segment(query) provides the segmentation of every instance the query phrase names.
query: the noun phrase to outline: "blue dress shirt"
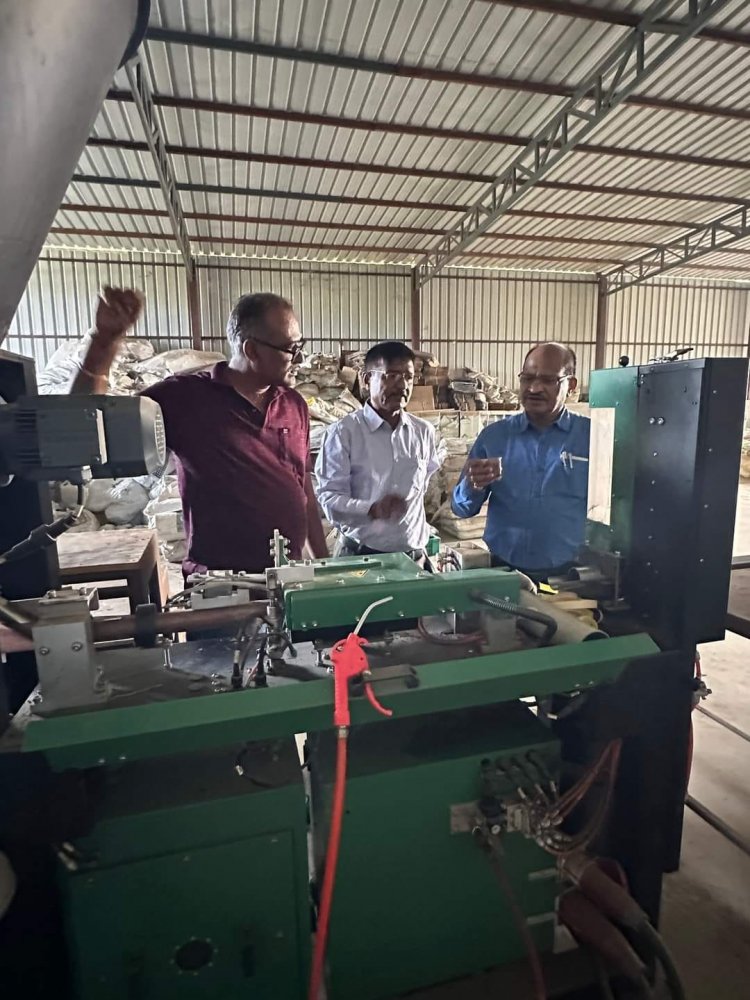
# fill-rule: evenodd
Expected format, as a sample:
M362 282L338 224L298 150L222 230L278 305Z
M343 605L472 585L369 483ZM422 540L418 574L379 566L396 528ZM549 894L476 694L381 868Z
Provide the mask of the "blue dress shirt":
M502 477L483 490L474 490L463 477L452 493L453 514L465 518L475 516L489 498L485 540L493 555L514 567L531 570L559 568L575 560L584 541L587 503L590 420L565 409L552 427L537 430L522 412L496 422L480 433L470 453L470 458L502 458Z

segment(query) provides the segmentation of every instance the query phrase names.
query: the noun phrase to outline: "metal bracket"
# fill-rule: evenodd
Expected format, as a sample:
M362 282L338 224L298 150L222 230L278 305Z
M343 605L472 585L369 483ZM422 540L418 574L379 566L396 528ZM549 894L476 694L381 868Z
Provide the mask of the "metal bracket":
M388 684L388 690L393 691L402 686L411 689L419 687L420 681L417 671L413 666L407 664L397 665L379 667L374 671L367 671L357 677L350 679L349 683L350 693L353 697L364 695L364 684L368 683L376 689L381 685ZM392 682L401 682L396 685Z
M658 0L649 6L647 13L624 37L550 120L528 143L454 229L443 236L435 249L430 251L417 268L417 284L420 288L485 233L518 201L608 117L610 113L666 62L714 16L730 4L731 0L691 0L686 19L675 25L674 34L665 37L663 22L674 6L672 0Z
M153 159L159 183L165 199L167 211L172 225L174 235L184 261L189 278L193 277L194 261L186 224L178 193L176 180L171 161L156 113L151 89L145 68L140 55L136 55L125 67L125 71L145 134L146 141Z
M700 257L725 249L750 236L750 206L743 205L720 217L664 245L655 247L631 262L626 263L605 275L606 283L605 295L608 295L643 282L657 275L677 267L683 266Z

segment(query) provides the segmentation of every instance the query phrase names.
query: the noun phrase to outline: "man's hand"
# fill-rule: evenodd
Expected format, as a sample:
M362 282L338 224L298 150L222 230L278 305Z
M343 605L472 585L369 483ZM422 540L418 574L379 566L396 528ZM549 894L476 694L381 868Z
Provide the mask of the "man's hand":
M136 323L143 309L144 298L141 292L131 289L118 289L105 286L99 296L99 300L96 312L94 332L98 338L108 341L116 341L123 337Z
M465 470L465 477L470 487L475 490L483 490L493 482L501 478L502 474L502 465L500 457L490 459L475 459L468 461Z
M368 513L369 518L375 520L397 520L404 516L407 510L407 505L405 500L400 496L393 494L389 494L382 498L371 506Z

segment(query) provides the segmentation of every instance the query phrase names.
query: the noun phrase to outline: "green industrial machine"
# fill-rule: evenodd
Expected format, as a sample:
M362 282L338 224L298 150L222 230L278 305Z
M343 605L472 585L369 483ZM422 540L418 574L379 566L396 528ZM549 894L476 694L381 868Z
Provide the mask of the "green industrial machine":
M294 1000L304 994L310 926L307 867L307 825L304 790L295 743L290 739L254 744L242 752L243 779L235 772L236 751L220 750L120 764L100 776L104 786L91 792L93 832L58 850L75 981L74 995L89 1000L129 1000L134 997L191 998L251 996L260 1000Z
M531 950L550 959L561 937L560 900L569 890L564 859L583 849L603 851L624 866L632 893L654 923L658 920L662 873L677 866L695 643L723 635L746 363L724 360L594 372L588 543L578 568L556 586L597 602L604 620L595 630L527 591L518 573L487 568L427 575L403 555L289 562L281 538L273 542L274 565L262 579L215 572L192 580L177 613L148 608L111 623L91 616L91 595L66 589L2 608L4 618L30 636L40 685L4 737L5 750L23 749L18 765L43 757L50 770L50 795L76 775L75 808L48 807L72 973L70 989L56 988L60 1000L219 998L223 1000L303 1000L327 930L328 1000L383 1000L521 959ZM349 749L338 863L325 862L335 831L343 739ZM169 642L178 631L225 625L227 639ZM350 721L335 725L343 700L349 699Z
M524 947L503 892L490 880L487 862L474 839L480 774L487 761L506 771L505 791L513 797L512 773L522 767L538 766L554 782L560 777L559 744L526 706L513 702L368 725L355 733L347 792L347 817L338 869L338 886L331 930L329 1000L376 1000L393 997L432 982L449 981L523 957ZM504 855L513 889L541 952L551 952L555 931L555 901L560 889L557 869L549 856L520 830L504 837ZM323 868L334 771L335 734L328 730L312 741L309 754L312 777L312 815L317 871Z
M394 717L382 722L358 686L351 687L352 724L347 806L328 953L330 998L378 1000L523 957L523 939L475 837L487 765L501 778L503 846L515 893L541 952L551 951L560 883L554 861L535 841L528 814L535 786L558 787L561 773L559 742L521 699L584 691L615 681L630 661L657 651L646 634L544 647L514 627L524 614L519 575L497 569L426 575L404 556L281 564L268 572L268 604L247 606L248 616L262 612L271 624L252 641L254 654L277 649L259 686L257 676L235 691L230 683L234 644L231 639L175 644L167 671L161 649L90 648L100 681L113 695L92 707L84 689L81 709L45 712L44 694L23 734L24 750L43 752L54 769L85 771L88 833L57 845L76 1000L128 1000L132 996L296 999L304 996L311 945L310 879L319 888L327 837L334 733L330 631L348 634L375 601L367 650L372 688ZM461 621L500 632L485 645L429 642L433 630L461 639ZM305 786L292 736L306 732L313 863L308 869ZM203 602L218 588L230 608L235 597L215 578L195 588ZM505 612L480 604L477 595L507 603Z

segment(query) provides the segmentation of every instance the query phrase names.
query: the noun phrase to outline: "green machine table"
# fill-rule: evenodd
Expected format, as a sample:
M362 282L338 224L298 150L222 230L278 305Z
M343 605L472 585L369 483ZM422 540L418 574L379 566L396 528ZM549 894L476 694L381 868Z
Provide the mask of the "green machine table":
M75 974L76 1000L132 1000L213 997L229 1000L303 1000L311 946L309 877L318 876L326 842L331 777L333 681L323 670L321 678L301 683L272 675L266 688L148 699L136 704L118 701L29 723L23 750L43 752L53 769L90 771L91 832L60 848L68 935ZM329 948L330 1000L378 1000L515 959L523 951L506 901L470 831L481 792L481 762L522 760L535 751L552 777L559 773L559 745L519 698L582 690L616 680L631 660L654 653L656 645L644 634L580 643L484 653L435 647L406 633L383 642L369 657L378 697L395 715L382 722L364 697L353 696L348 803ZM519 586L514 573L474 571L431 580L398 559L393 565L325 564L316 580L291 584L284 592L288 625L313 639L316 630L342 621L345 632L383 591L398 592L392 606L379 607L380 621L477 608L468 595L474 588L514 600ZM504 838L513 885L541 951L552 947L557 883L552 859L519 831ZM188 643L172 647L173 666L187 670L199 656L206 674L231 667L227 647ZM307 732L314 866L309 870L306 788L293 736ZM111 663L134 659L138 669L159 650L110 650ZM296 662L314 663L318 654L310 642L300 642Z

